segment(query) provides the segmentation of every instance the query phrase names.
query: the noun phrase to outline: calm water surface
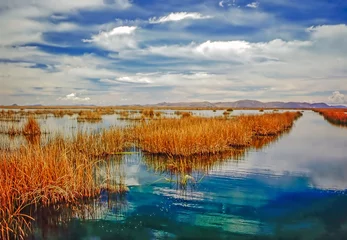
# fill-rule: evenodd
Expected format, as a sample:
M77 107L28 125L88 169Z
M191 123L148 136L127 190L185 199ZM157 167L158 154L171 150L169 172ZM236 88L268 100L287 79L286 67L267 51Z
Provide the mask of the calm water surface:
M130 192L123 196L109 196L106 192L98 199L78 209L67 208L41 214L37 220L35 232L31 239L174 239L347 239L347 128L332 126L316 113L306 111L303 117L298 120L291 132L261 150L250 150L237 159L222 160L207 166L198 166L189 174L186 185L178 184L177 180L188 176L177 177L160 168L167 159L155 159L140 153L123 156L121 169ZM58 212L58 216L53 215Z

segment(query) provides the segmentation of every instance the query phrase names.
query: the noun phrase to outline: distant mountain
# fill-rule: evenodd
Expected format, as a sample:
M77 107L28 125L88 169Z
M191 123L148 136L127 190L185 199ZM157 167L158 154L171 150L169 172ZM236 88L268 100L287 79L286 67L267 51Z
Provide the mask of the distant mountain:
M161 107L178 107L176 106L183 107L212 107L210 108L216 107L215 104L205 101L203 102L184 102L170 103L164 102L156 104L155 105L156 106ZM154 105L149 105L149 106L153 106Z
M217 102L213 103L205 101L206 102L182 102L170 103L164 102L153 105L149 105L147 106L166 107L207 107L214 108L212 107L221 108L276 108L297 109L301 109L324 108L346 108L346 106L338 105L340 106L331 106L325 103L318 103L296 102L262 102L254 100L239 100L241 101L229 102Z

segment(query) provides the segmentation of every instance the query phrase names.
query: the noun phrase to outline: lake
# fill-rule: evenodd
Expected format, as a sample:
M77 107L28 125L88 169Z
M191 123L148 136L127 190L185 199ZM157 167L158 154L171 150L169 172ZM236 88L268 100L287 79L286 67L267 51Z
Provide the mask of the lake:
M319 114L306 110L303 116L295 124L292 130L261 149L252 149L241 151L233 157L209 160L197 160L192 169L178 173L168 170L167 162L171 160L166 157L155 157L143 153L137 149L129 149L134 153L113 159L120 165L118 169L130 191L121 196L103 192L99 199L76 206L62 206L58 209L46 209L38 210L33 235L28 239L88 239L92 240L105 239L344 239L347 234L347 128L336 127L326 122ZM115 124L108 115L103 123L107 127Z

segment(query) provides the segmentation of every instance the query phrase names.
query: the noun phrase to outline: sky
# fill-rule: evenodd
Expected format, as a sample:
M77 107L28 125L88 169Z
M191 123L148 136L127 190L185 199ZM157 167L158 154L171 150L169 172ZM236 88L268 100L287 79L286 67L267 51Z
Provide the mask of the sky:
M83 0L0 0L0 104L5 105L17 104L70 105L91 104L102 105L147 104L163 102L209 101L214 102L248 99L264 101L287 101L324 102L332 104L347 104L347 0L258 0Z

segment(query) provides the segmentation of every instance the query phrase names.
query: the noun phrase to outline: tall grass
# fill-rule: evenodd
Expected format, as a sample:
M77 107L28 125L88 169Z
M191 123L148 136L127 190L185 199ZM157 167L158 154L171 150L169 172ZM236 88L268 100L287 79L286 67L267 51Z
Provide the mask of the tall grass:
M78 118L77 116L77 121L80 122L98 122L102 121L102 114L98 111L80 111Z
M240 116L232 119L218 118L205 118L193 117L178 119L163 119L156 121L145 122L133 128L134 134L140 148L147 152L158 154L165 154L171 156L188 156L196 154L216 154L230 149L230 147L243 147L250 146L255 136L273 136L281 133L292 127L293 123L302 113L287 112L285 113L277 113L249 116Z
M36 119L34 119L31 115L27 120L26 124L24 126L22 132L23 130L23 135L40 135L41 133L40 125L39 124Z
M5 134L7 134L11 136L22 135L28 136L31 135L41 135L42 132L41 131L40 126L36 119L35 119L32 115L28 117L24 125L22 127L21 124L14 123L16 124L5 124L0 127L0 133Z
M108 162L103 159L108 156L116 153L122 151L125 145L124 138L125 131L118 129L112 129L98 134L89 135L81 133L72 139L65 139L58 137L43 146L39 144L31 144L26 146L22 146L19 150L13 151L0 151L0 239L7 239L18 238L25 235L30 228L31 217L23 214L22 211L27 205L44 206L48 206L60 203L72 203L84 198L90 198L99 195L102 189L121 192L126 190L121 181L115 181L114 167L108 166Z
M314 111L318 112L321 115L329 122L336 125L347 126L347 110L345 109L319 109Z

